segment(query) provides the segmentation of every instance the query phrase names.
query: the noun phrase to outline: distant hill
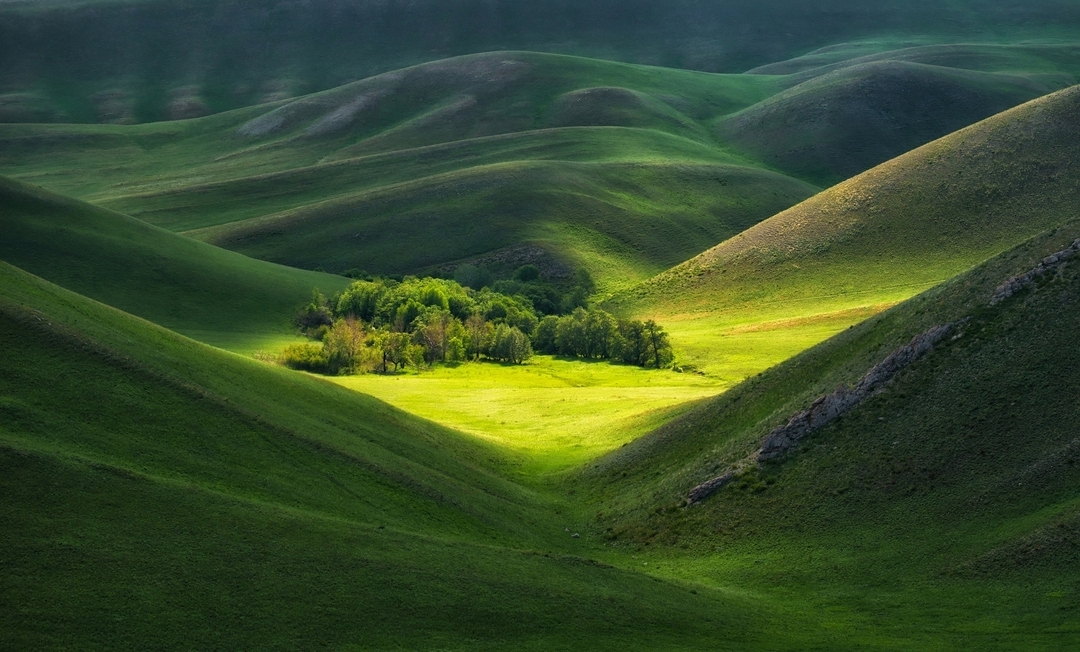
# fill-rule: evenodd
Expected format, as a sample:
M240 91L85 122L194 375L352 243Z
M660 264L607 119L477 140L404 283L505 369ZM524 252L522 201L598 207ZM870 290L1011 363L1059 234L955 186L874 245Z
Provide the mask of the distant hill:
M344 288L349 279L284 267L247 258L161 229L123 215L60 196L29 185L0 177L0 221L5 235L0 241L0 260L22 266L62 286L193 337L219 345L247 350L258 349L262 342L288 338L292 332L291 315L309 299L315 286L328 293Z
M447 272L464 263L516 265L537 261L557 275L585 266L608 291L647 278L812 195L818 188L766 169L715 140L709 121L764 99L782 88L777 80L764 76L716 75L534 53L502 52L441 61L396 71L314 95L187 121L134 126L0 125L0 171L250 255L295 266L338 272L355 269L394 274Z
M710 71L736 72L806 54L816 48L858 40L901 41L911 39L952 42L973 40L1075 38L1080 27L1080 9L1067 0L967 0L953 3L843 0L735 2L728 0L689 0L660 4L645 0L543 0L526 4L515 0L425 0L403 3L349 1L290 4L262 0L240 3L217 0L205 2L93 1L0 2L0 119L21 121L138 122L187 118L321 90L416 63L493 50L528 49Z
M1080 172L1076 148L1080 133L1076 117L1080 100L1080 87L1073 87L1015 108L915 150L834 187L766 221L615 298L609 305L625 312L667 319L694 333L711 331L714 344L731 328L754 329L774 320L815 320L857 309L875 310L918 293L1030 237L1074 218ZM695 356L709 356L702 340Z
M621 290L694 255L817 192L817 184L828 185L995 112L1051 90L1069 79L1068 66L1080 64L1080 51L1070 47L928 46L893 51L900 57L1014 72L990 72L875 58L855 48L835 50L848 59L783 75L720 75L527 52L498 52L437 61L387 73L319 93L187 121L131 126L55 125L0 125L0 171L255 257L300 267L338 272L354 269L383 274L448 273L463 263L511 267L532 261L555 275L587 267L605 292Z
M717 126L723 135L751 156L795 176L827 187L944 135L1077 81L1074 76L1044 81L1038 77L969 71L901 61L883 60L849 66L813 78L723 120Z

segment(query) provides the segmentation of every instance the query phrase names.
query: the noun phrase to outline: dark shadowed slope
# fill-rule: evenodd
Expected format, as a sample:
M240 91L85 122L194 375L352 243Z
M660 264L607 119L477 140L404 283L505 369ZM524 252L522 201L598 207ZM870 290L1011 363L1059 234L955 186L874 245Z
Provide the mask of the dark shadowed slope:
M267 0L238 3L220 0L202 2L93 0L73 2L0 2L0 103L9 119L90 122L150 121L191 117L330 88L349 81L425 61L492 50L527 49L713 71L738 72L832 44L861 39L945 41L1076 37L1080 19L1076 5L1066 0L965 0L947 3L903 0L765 0L750 3L691 0L661 4L648 0L536 0L418 0L410 3L338 2L293 5Z
M0 259L21 266L53 282L168 327L212 343L248 350L259 347L261 341L287 338L291 332L290 316L309 299L314 286L329 292L345 287L348 279L293 269L252 259L165 231L118 213L59 196L21 182L0 178L0 222L5 236L0 240Z
M827 187L975 122L1067 85L1001 73L984 73L898 61L877 61L845 67L805 82L725 119L718 124L719 132L747 154L789 174Z

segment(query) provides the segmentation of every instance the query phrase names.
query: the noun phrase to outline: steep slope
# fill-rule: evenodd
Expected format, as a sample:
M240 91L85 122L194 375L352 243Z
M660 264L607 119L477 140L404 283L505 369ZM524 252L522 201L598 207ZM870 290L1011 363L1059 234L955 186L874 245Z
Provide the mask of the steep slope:
M692 411L592 465L578 480L578 491L600 497L593 528L650 562L672 568L671 575L705 577L722 584L738 578L780 599L804 601L808 610L831 613L839 638L869 647L975 646L989 649L1074 647L1080 637L1077 563L1080 544L1080 445L1075 426L1080 375L1070 353L1080 337L1080 226L1075 222L1039 237L835 337ZM832 421L821 421L793 448L773 460L756 464L752 460L771 432L839 386L852 387L917 336L951 324L948 334ZM734 468L734 477L695 505L683 508L695 487Z
M911 152L818 195L615 298L610 305L627 313L656 316L668 322L691 359L714 361L728 334L772 332L782 334L789 329L826 322L826 331L813 333L819 340L881 308L916 294L1042 231L1074 218L1080 175L1077 153L1080 87L1073 87L998 115ZM761 361L758 371L781 358Z
M0 262L0 444L5 532L1 544L4 572L0 639L5 647L34 649L204 646L266 649L316 646L552 649L587 636L599 649L626 649L625 633L644 621L657 624L633 639L640 648L693 649L719 637L740 646L762 634L750 603L715 593L695 594L681 586L583 560L546 509L548 500L500 477L515 462L492 448L325 382L212 349L71 293Z
M866 38L902 39L909 35L939 40L1033 39L1076 35L1080 22L1076 7L1068 1L967 0L949 3L883 1L868 5L860 0L770 1L747 3L687 0L674 7L641 0L602 0L591 2L492 0L420 1L408 3L336 3L296 6L263 0L240 4L219 0L191 4L174 0L123 2L96 0L92 2L4 2L0 11L0 83L16 120L51 118L64 121L148 121L185 118L333 87L347 81L433 59L501 49L531 49L713 71L737 71L788 58L825 45Z
M251 259L154 227L127 216L62 197L23 183L0 177L0 218L5 236L0 240L0 259L23 267L58 284L176 330L211 343L246 350L257 349L263 342L291 337L290 317L311 295L312 288L319 287L328 293L344 287L349 280L340 277L292 269Z
M908 62L886 60L848 66L805 82L723 120L718 125L719 132L751 156L795 176L823 186L832 185L933 140L995 114L1076 82L1076 78L1049 83L1024 76L976 72Z

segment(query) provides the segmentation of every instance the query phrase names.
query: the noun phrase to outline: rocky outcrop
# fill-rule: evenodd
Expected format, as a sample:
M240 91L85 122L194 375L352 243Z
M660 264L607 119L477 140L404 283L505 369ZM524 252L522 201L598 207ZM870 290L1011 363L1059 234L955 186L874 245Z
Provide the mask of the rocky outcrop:
M908 344L897 349L866 373L853 388L843 386L813 402L810 407L792 416L788 423L773 430L763 441L758 457L759 462L776 458L794 447L804 438L849 411L894 377L898 372L922 356L950 332L955 324L947 324L934 327L916 337Z
M687 496L686 504L691 505L700 502L735 480L746 467L779 457L796 446L803 439L849 411L889 382L896 374L931 350L933 346L944 338L957 326L956 322L934 327L915 337L907 344L897 349L867 372L854 387L841 386L831 393L818 398L806 409L792 416L785 425L777 427L763 439L761 449L724 473L694 487Z
M1038 279L1048 274L1055 272L1070 258L1080 252L1080 237L1068 247L1045 258L1034 268L1022 274L1009 278L996 289L990 301L991 307L1007 299L1020 290L1034 286Z
M729 471L722 475L707 481L693 488L689 493L686 501L689 506L703 500L728 484L736 477L736 471Z

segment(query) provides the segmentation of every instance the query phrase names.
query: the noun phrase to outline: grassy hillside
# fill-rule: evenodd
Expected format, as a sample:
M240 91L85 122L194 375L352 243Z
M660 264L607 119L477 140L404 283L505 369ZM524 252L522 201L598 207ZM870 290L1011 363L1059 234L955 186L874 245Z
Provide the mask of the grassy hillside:
M506 248L539 247L555 268L588 267L603 287L613 289L656 273L815 193L817 188L765 169L714 140L707 124L716 117L756 103L780 89L778 80L763 76L715 75L533 53L503 52L447 60L396 71L303 98L183 122L133 126L15 125L0 127L0 168L10 175L259 257L296 266L337 271L358 268L384 273L428 272L491 256L506 257Z
M499 52L444 60L390 72L316 94L194 120L134 126L0 125L0 171L257 258L304 268L339 272L357 268L379 273L444 273L463 263L538 262L547 270L589 269L604 293L623 289L684 260L815 193L818 188L796 178L826 185L952 130L1057 87L1076 58L1075 48L949 50L899 50L905 56L961 66L1007 58L1020 68L1009 73L873 60L832 70L782 91L815 70L789 75L718 75L525 52Z
M720 133L748 154L792 175L825 186L832 185L970 124L1076 82L1075 76L1046 80L1033 76L977 72L901 61L885 60L852 65L815 77L719 122Z
M438 646L444 649L549 649L585 639L599 649L627 648L626 633L645 621L652 624L631 646L691 650L717 638L741 645L761 635L763 621L745 600L665 582L581 558L582 543L564 533L557 502L504 480L517 461L498 450L328 383L214 350L0 264L0 452L4 469L2 638L5 647L109 649L120 643L138 647L219 646L262 649L320 645L358 649Z
M521 469L521 458L322 381L216 351L46 283L7 265L0 265L0 454L4 461L4 644L34 648L205 645L267 648L324 645L355 648L534 649L585 647L592 649L910 649L977 645L984 649L1062 649L1080 638L1075 579L1077 506L1073 396L1080 384L1067 351L1079 335L1074 314L1080 277L1075 259L1037 288L989 309L993 287L1080 236L1075 223L898 307L689 412L566 479L529 488L507 480ZM961 338L938 347L856 411L816 434L795 452L690 509L678 507L689 488L750 449L768 429L838 382L849 382L926 326L967 317Z
M579 477L577 491L602 496L593 527L613 543L663 567L662 576L754 584L776 600L805 601L807 611L828 613L838 635L869 648L952 647L1059 649L1075 646L1080 638L1076 567L1080 540L1080 444L1076 437L1078 372L1069 353L1080 335L1076 314L1080 293L1080 263L1074 258L1001 304L989 305L997 286L1080 237L1080 227L1075 222L1037 238L837 336L682 416L592 465ZM871 366L927 328L946 323L957 323L955 333L853 410L810 436L786 456L753 469L697 506L681 508L689 489L745 458L771 429L839 384L854 384Z
M769 0L757 3L687 0L673 6L638 0L579 2L552 0L524 4L515 0L427 0L411 3L324 3L301 7L262 0L240 4L217 0L197 3L94 0L90 2L6 2L0 5L0 83L7 119L82 122L149 121L186 118L330 88L345 82L425 61L491 50L527 49L730 73L796 56L822 46L860 39L1011 40L1076 36L1080 21L1075 5L1063 0L1016 1L976 0L948 3L886 1L869 5L858 0Z
M839 185L614 298L610 305L627 313L654 316L668 324L689 360L715 365L745 336L772 336L774 340L822 338L940 282L1044 230L1073 218L1080 177L1074 145L1078 138L1076 117L1080 88L1074 87L1026 104L927 145ZM784 358L764 355L757 362L759 371Z
M517 265L553 257L557 268L587 267L604 289L611 291L671 266L708 243L734 235L771 213L812 194L811 186L777 174L739 166L666 163L585 164L561 163L519 163L478 167L238 223L188 233L195 238L254 257L299 267L344 270L355 267L383 273L452 268L457 264L530 243L547 253L542 259L521 258Z
M1080 46L1067 42L980 42L928 43L918 38L905 41L901 40L878 39L831 45L785 61L778 61L748 70L748 74L783 75L795 84L847 67L878 62L895 61L992 73L1023 73L1045 80L1063 79L1079 75L1078 60Z
M291 315L310 298L313 286L328 292L345 287L347 278L292 269L251 259L180 236L117 213L65 198L23 183L0 177L0 216L5 237L0 242L0 260L24 267L58 284L212 344L248 351L292 337Z

